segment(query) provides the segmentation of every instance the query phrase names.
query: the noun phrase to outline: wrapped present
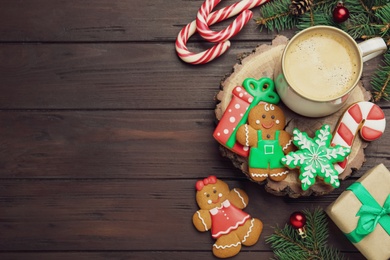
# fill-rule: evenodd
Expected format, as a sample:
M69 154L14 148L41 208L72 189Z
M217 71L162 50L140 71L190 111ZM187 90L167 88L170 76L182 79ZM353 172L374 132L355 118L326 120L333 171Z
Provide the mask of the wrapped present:
M247 157L249 153L249 147L243 146L236 141L236 132L239 127L247 122L248 114L252 107L256 105L261 101L276 104L281 100L276 93L274 87L274 82L269 78L262 78L258 80L252 78L248 78L243 81L243 86L238 86L233 89L232 94L232 98L213 134L214 138L221 144L228 148L239 155Z
M340 195L338 199L329 206L326 211L329 216L347 237L367 259L385 260L390 258L390 173L384 165L380 164L367 172Z

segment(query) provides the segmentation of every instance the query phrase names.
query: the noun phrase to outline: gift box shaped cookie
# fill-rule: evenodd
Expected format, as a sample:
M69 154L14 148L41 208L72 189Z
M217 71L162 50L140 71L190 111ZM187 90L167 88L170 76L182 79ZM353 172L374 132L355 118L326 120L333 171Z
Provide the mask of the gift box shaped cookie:
M246 157L249 155L249 147L239 144L236 140L236 135L237 129L247 121L249 111L261 101L263 101L272 104L277 104L280 100L280 99L275 90L274 83L270 78L265 77L258 80L251 78L245 79L242 85L233 89L232 94L232 98L213 134L214 138L221 144L241 156Z
M329 206L326 211L329 216L346 236L367 259L385 260L390 258L390 173L384 165L380 164L370 170L349 187L340 195L338 199Z

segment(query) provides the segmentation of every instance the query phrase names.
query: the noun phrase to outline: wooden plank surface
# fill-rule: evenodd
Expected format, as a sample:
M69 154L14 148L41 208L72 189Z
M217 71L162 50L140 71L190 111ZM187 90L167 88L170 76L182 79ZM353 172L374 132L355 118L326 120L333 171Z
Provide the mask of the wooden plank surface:
M212 174L226 181L230 186L244 189L249 195L250 202L246 211L264 221L264 232L255 246L244 249L235 259L268 259L273 256L270 246L263 240L271 234L275 225L284 225L293 211L316 207L326 208L344 189L370 168L380 163L390 167L390 133L386 132L380 140L372 142L366 150L366 164L349 179L343 182L341 188L326 196L295 199L270 195L259 185L251 182L226 159L221 156L217 142L212 138L215 122L214 110L220 82L242 55L252 51L258 44L270 44L277 32L261 31L252 20L232 41L232 48L219 59L207 65L193 66L181 62L175 54L174 43L180 28L194 19L202 0L159 0L155 1L127 0L118 1L96 0L75 1L41 0L21 1L3 0L0 11L0 259L212 259L211 248L213 241L209 233L197 233L191 222L192 214L197 210L194 185L197 180ZM364 259L333 223L329 220L330 244L340 249L351 259ZM369 79L381 59L366 62L362 79L365 86L370 90ZM195 35L187 46L194 52L200 51L212 46ZM390 114L388 102L379 102L388 119ZM290 38L295 31L280 32ZM221 7L235 2L231 0L222 2ZM225 22L213 28L222 28L229 23ZM255 7L254 17L260 15Z

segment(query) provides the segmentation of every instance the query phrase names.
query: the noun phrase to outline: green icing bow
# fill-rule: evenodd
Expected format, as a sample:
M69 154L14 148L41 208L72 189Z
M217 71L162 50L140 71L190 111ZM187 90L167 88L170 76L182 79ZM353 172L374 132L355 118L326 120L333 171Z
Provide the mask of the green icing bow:
M247 120L249 112L252 108L260 102L263 101L268 103L275 104L279 103L280 99L279 95L275 91L274 83L272 79L265 77L258 80L251 78L244 79L243 86L248 93L253 96L253 100L245 113L237 125L231 136L229 138L226 144L228 148L233 148L236 142L236 133L238 129L241 125L245 124Z
M359 218L357 226L355 230L348 234L346 234L347 238L353 243L358 243L366 236L375 230L377 224L380 224L386 232L390 235L390 193L387 197L383 206L380 206L378 203L361 183L356 182L346 189L351 190L360 201L363 204L357 214L355 215L360 217Z

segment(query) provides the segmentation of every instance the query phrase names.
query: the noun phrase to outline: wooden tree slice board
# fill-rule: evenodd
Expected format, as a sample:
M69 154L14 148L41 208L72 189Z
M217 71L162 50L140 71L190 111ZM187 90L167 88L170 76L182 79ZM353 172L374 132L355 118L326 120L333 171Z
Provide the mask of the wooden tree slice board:
M253 78L258 79L265 77L274 78L274 69L280 62L282 53L288 41L287 37L281 36L277 36L272 43L272 45L262 45L258 47L251 53L234 66L233 72L222 81L221 86L221 91L217 94L216 98L219 102L215 110L216 118L220 120L232 97L232 90L237 86L241 86L243 81L247 78ZM365 101L369 100L371 96L369 92L365 90L361 82L359 82L358 86L353 90L345 106L337 112L327 117L315 118L310 118L298 115L286 107L282 103L278 104L284 111L287 121L285 130L291 134L293 129L296 127L302 131L307 132L309 136L313 137L316 130L320 128L324 124L329 124L332 130L334 130L345 110L352 104L361 101ZM316 183L306 191L302 191L299 177L299 171L295 169L290 172L285 180L278 182L273 181L269 179L259 184L264 184L267 191L276 195L287 195L291 197L296 197L314 195L322 195L330 193L334 188L329 185L324 183L321 179L317 179ZM352 152L349 157L348 165L344 172L338 177L342 180L351 175L353 169L359 169L365 160L364 151L368 144L357 135L352 146ZM242 170L242 172L248 176L248 159L238 155L225 147L221 146L221 151L222 155L230 159L234 166Z

